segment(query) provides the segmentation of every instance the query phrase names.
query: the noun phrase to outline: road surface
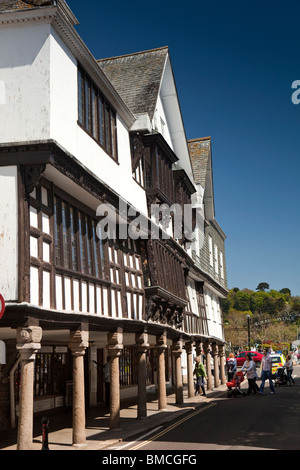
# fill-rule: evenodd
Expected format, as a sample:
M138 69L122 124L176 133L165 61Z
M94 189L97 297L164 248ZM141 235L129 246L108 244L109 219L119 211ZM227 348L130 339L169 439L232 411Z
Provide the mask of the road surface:
M144 436L137 436L133 442L122 442L115 450L172 451L183 452L183 451L218 450L300 450L300 366L295 366L294 371L296 386L275 387L275 394L271 394L267 381L264 394L233 398L227 398L226 392L216 399L209 399L194 411L187 414L179 419L157 429L151 430ZM247 379L242 386L247 390Z

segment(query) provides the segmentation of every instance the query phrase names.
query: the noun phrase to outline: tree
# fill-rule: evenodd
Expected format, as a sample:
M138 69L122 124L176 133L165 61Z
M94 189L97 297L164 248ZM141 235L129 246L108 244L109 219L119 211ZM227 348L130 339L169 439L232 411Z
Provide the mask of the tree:
M268 283L264 282L260 282L262 283L259 283L256 289L256 290L265 292L265 290L270 288Z
M284 288L279 291L279 292L285 294L289 294L287 295L291 296L291 290L288 288Z
M228 314L228 320L224 327L225 333L225 337L227 342L231 343L232 349L244 349L247 343L248 338L247 327L247 314L251 314L251 312L240 312L236 310L231 309Z

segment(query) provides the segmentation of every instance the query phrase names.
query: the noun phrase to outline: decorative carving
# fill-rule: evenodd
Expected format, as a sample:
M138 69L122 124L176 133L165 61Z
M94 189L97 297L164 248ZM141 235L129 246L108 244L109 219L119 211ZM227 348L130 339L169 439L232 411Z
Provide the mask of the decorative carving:
M148 262L148 267L152 283L152 285L156 285L158 284L158 280L157 267L156 258L154 250L154 245L153 241L150 239L145 243L147 244Z
M28 327L21 327L17 328L17 343L16 347L20 355L21 360L25 360L32 361L35 359L35 354L41 347L42 332L42 328L35 326L30 326Z
M25 166L24 175L24 179L25 187L27 194L30 194L33 190L34 188L38 187L42 178L46 168L46 164L37 164L39 165Z
M139 162L142 157L144 153L144 147L142 137L139 133L132 135L132 171L134 172L138 166Z
M175 305L172 305L165 301L159 298L155 297L149 297L146 308L147 317L147 321L157 322L162 324L166 324L171 326L175 328L181 328L183 320L183 308Z
M108 354L112 357L119 357L123 348L123 332L122 328L117 328L115 331L107 334L108 343L107 346Z
M70 338L69 347L74 357L75 356L80 356L85 354L85 351L89 344L89 334L88 327L86 324L82 324L78 329L74 331L70 331Z
M40 327L36 326L33 326L29 327L21 327L17 329L17 343L22 345L27 344L36 343L40 343L42 336L42 330Z

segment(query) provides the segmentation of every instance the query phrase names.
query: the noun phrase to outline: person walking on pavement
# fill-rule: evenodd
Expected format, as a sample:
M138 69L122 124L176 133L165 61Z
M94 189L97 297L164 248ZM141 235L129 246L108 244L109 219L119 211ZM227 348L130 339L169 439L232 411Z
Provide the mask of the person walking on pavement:
M284 367L286 367L287 374L290 385L292 381L295 386L295 381L293 377L292 378L293 366L293 361L291 356L289 355L287 355L285 365L284 363Z
M196 384L195 397L199 391L199 395L200 393L200 386L204 395L202 396L206 396L205 387L205 377L207 377L207 375L204 366L201 362L200 360L200 356L197 356L195 359L196 364L194 370L193 375L196 375Z
M264 355L262 359L261 365L262 375L262 379L261 384L259 390L259 394L263 394L265 382L268 378L270 386L271 394L275 394L275 391L272 379L272 362L271 358L268 354L267 348L262 351Z
M229 358L226 365L228 378L228 382L230 382L233 378L237 370L237 361L233 353L229 353Z
M253 361L250 353L249 352L246 356L246 360L243 365L241 371L245 371L247 376L248 382L248 390L247 395L250 395L251 393L255 394L257 393L255 385L256 367L255 362Z

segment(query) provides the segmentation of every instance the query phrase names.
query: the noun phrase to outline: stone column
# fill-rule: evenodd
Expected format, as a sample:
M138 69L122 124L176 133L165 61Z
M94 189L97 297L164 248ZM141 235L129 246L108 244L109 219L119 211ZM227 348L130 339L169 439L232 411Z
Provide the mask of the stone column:
M73 445L78 446L85 445L86 441L86 434L85 427L86 423L85 414L85 395L84 360L85 351L88 346L89 334L87 325L83 324L75 331L70 331L70 341L69 345L73 358Z
M32 446L33 430L33 416L34 384L34 362L36 353L41 347L42 329L38 326L28 326L26 327L21 327L17 329L17 350L19 351L21 363L21 376L20 399L20 407L18 425L17 450L31 450Z
M188 393L188 397L191 397L195 395L194 381L193 372L194 368L193 361L193 342L185 343L185 347L187 355L187 363Z
M206 364L207 382L207 390L212 390L212 382L211 363L211 349L210 344L211 343L207 342L203 344L203 347L204 353L206 357Z
M219 346L220 367L221 379L221 384L226 384L225 363L226 365L225 350L225 346L223 345L221 346Z
M195 345L196 355L197 356L202 356L203 345L201 341L196 341Z
M219 377L219 360L218 351L218 347L217 343L213 343L212 346L212 351L214 363L214 384L215 388L218 388L220 384Z
M136 333L136 339L138 359L138 409L137 416L140 420L147 417L147 406L146 383L146 354L149 347L148 340L148 335L146 332Z
M167 408L166 390L165 369L165 351L167 347L167 340L165 333L156 337L156 345L158 357L158 409L162 410Z
M182 376L181 365L182 343L182 339L177 340L173 342L172 348L173 354L175 358L175 366L176 398L176 404L182 404L183 402L183 387Z
M108 339L108 343L107 347L108 353L110 357L110 429L120 429L120 381L119 362L119 358L121 354L123 347L123 331L120 327L116 331L107 335Z

